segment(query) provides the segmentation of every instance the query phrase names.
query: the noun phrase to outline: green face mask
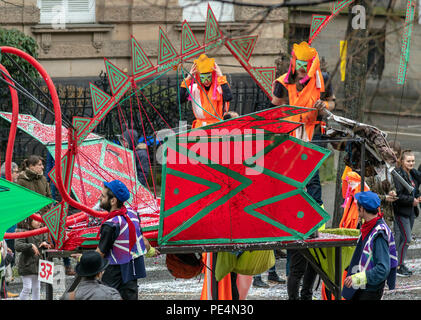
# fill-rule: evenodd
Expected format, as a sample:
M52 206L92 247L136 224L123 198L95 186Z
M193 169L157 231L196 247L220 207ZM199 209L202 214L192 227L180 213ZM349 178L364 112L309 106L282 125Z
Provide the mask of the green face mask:
M207 81L208 79L208 81L212 81L212 73L203 73L205 74L200 74L200 81L203 83Z
M307 61L299 60L297 58L296 63L296 68L294 69L298 70L302 68L304 68L306 71L307 69L308 62Z

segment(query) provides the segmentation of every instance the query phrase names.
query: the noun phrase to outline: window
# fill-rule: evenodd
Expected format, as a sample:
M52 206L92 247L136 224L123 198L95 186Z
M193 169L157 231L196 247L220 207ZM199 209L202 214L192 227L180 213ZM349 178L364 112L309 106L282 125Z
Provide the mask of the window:
M234 6L231 4L223 3L216 1L211 1L205 2L198 0L179 0L179 4L183 9L183 21L187 19L187 22L206 22L208 3L209 3L217 21L220 22L225 22L234 21Z
M43 24L88 23L95 23L95 0L38 0L37 5L40 9L40 23Z
M368 77L375 79L381 78L384 69L385 63L385 29L373 29L369 30L368 37L369 37L368 50L367 65Z
M288 53L291 53L292 49L294 43L300 43L303 41L308 41L310 33L310 27L309 25L305 25L297 24L290 23L289 25L288 40L289 38L288 45Z

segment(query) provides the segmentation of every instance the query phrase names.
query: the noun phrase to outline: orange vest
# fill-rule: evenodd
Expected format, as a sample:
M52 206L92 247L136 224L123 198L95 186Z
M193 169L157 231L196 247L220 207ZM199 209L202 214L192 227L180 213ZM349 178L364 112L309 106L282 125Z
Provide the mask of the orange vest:
M341 228L347 228L356 229L358 224L358 208L357 204L355 200L355 194L361 191L360 185L361 179L360 175L355 172L354 173L350 167L346 167L343 174L342 179L342 195L345 200L344 205L344 212L341 220L339 226ZM369 191L369 188L366 183L364 186L364 191Z
M199 78L197 76L192 87L191 84L191 80L186 79L182 82L181 87L188 88L192 101L193 112L196 118L191 127L195 128L216 123L222 120L224 112L229 111L229 102L225 102L225 109L222 94L222 90L221 85L227 83L226 76L217 77L217 83L212 82L211 86L207 92L204 88L198 87L201 86ZM215 85L217 86L215 100L214 95Z
M296 122L304 123L304 127L307 136L306 141L311 141L314 131L315 125L318 123L317 120L318 111L315 109L313 107L316 101L320 99L320 93L324 91L324 84L322 74L312 77L301 91L298 91L295 83L291 84L288 84L284 81L287 74L284 74L276 80L282 84L288 91L289 105L310 108L314 109L304 114L290 117L287 119ZM321 80L321 88L316 87L316 76L319 76ZM294 130L291 135L295 137L296 135L296 130Z

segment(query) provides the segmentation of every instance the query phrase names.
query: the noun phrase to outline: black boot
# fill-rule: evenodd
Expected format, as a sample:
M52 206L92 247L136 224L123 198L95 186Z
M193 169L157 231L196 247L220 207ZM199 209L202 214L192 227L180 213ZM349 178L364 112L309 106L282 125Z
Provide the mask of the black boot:
M261 276L255 276L253 280L253 285L254 287L265 288L269 288L270 286L262 280Z

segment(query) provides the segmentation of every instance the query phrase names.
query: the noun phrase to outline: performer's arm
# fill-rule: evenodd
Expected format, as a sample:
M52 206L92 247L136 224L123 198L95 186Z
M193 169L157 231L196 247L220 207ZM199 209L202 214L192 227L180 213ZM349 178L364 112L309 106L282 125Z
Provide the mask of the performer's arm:
M276 81L275 82L273 86L272 99L271 103L275 106L284 105L288 104L288 92L286 89L280 82Z

